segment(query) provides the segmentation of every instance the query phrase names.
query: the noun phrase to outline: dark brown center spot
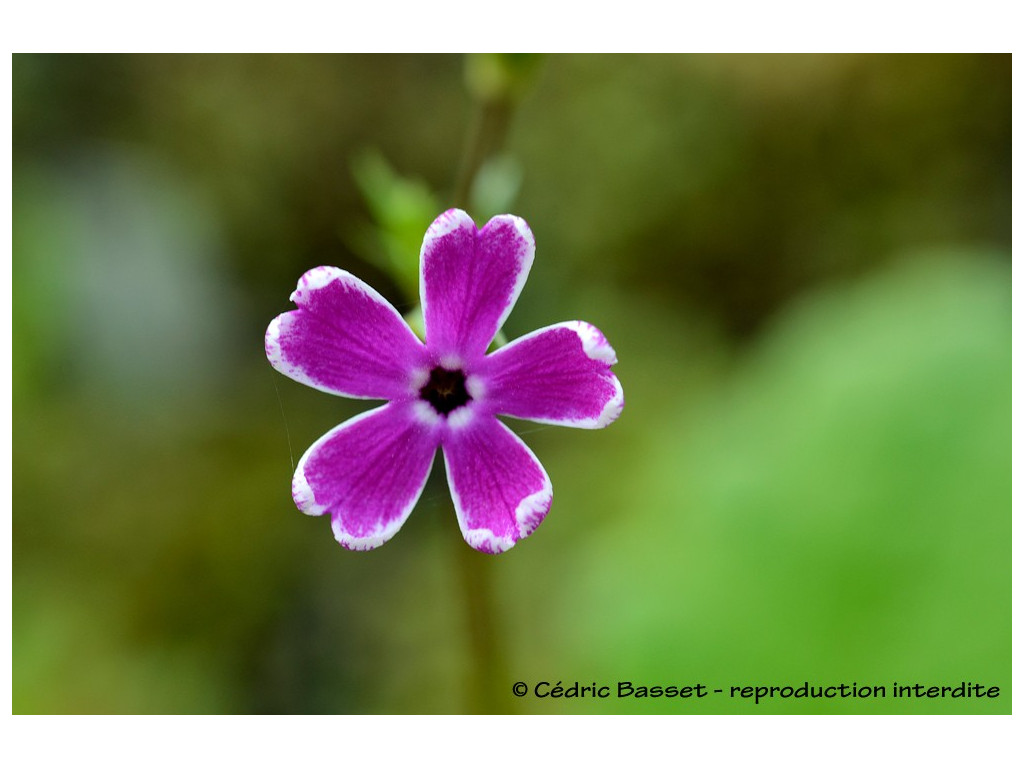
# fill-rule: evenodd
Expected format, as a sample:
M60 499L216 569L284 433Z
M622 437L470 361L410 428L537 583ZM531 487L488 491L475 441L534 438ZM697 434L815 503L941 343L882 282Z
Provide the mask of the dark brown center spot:
M420 390L420 397L432 405L439 414L446 415L472 400L465 387L466 378L464 373L460 370L450 370L440 367L436 367L431 370L429 380Z

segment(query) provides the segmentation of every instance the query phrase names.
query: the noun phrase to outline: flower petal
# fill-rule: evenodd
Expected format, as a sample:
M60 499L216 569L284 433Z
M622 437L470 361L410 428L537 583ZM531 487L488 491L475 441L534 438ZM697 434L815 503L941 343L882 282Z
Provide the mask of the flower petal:
M291 298L300 308L278 316L268 327L265 339L267 357L276 370L295 380L326 392L356 398L395 399L415 393L412 371L425 365L425 349L396 310L373 288L344 270L332 267L318 267L304 274Z
M471 357L482 355L510 313L524 285L534 258L535 245L533 235L525 221L512 215L495 216L480 231L465 211L452 209L438 217L428 229L421 250L421 279L420 288L428 348L437 356Z
M467 542L479 551L495 554L505 551L534 531L546 515L551 505L552 487L546 472L530 449L507 427L495 418L485 416L477 418L462 428L450 430L444 439L443 450L448 480L460 527Z
M388 404L356 416L330 431L314 443L301 458L293 478L292 494L298 509L309 515L330 514L335 538L347 549L364 550L378 547L393 536L409 516L426 483L438 443L437 431L415 419L412 402Z
M493 412L539 422L584 428L602 428L615 420L623 410L624 400L621 384L609 368L617 361L614 351L597 327L578 321L572 321L543 328L519 338L488 356L480 372L486 391L487 401Z

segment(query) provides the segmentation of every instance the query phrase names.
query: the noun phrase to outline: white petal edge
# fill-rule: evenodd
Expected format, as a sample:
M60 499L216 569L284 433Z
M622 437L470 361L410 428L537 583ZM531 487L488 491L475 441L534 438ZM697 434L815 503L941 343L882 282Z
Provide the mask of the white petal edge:
M520 264L520 270L505 308L498 320L495 335L500 331L511 312L515 306L529 276L535 257L536 246L533 234L524 219L510 214L502 214L491 218L484 228L497 221L506 221L510 222L527 245L527 251Z
M312 516L319 516L327 513L327 508L316 503L313 492L304 475L305 465L314 452L341 430L384 410L389 404L381 406L359 414L341 423L324 434L308 447L300 458L293 475L292 486L292 494L297 507L302 513Z
M539 491L523 499L518 506L516 512L516 518L521 538L527 538L540 524L549 511L552 498L552 487L548 478L545 486Z
M616 353L602 333L597 327L582 321L569 321L558 325L569 328L575 332L581 340L584 352L589 358L604 362L610 366L618 363Z
M338 267L328 266L319 266L308 270L300 277L296 288L288 298L301 308L308 294L323 289L333 281L348 278L354 286L381 303L394 309L379 293L366 283L351 273ZM395 309L395 315L400 316Z
M539 468L543 477L543 483L540 490L522 499L517 507L515 515L521 538L527 537L537 528L550 509L553 496L553 490L551 482L545 468L533 452L519 436L506 425L498 421L502 428L506 430L527 453Z
M436 241L456 230L467 225L473 226L473 231L477 230L475 222L464 210L454 208L446 211L435 219L427 229L420 251L419 260L419 287L421 315L425 318L427 313L427 300L425 288L424 260L427 249L433 247Z
M291 293L290 300L302 309L306 294L322 289L335 280L341 280L368 297L376 303L386 308L400 323L417 343L422 343L399 312L390 302L371 286L360 278L345 270L336 267L326 266L321 266L309 270L300 277L296 290Z
M399 312L378 292L359 278L342 269L328 266L321 266L309 270L300 277L296 289L288 298L301 310L306 293L324 288L335 280L344 280L351 286L392 312L418 343L423 344L415 335ZM265 336L265 350L268 360L273 368L287 377L319 391L352 399L371 400L379 400L382 398L363 395L357 395L331 388L313 381L298 367L284 359L280 343L281 334L287 330L284 324L296 309L276 316L268 326ZM418 389L415 372L411 378L411 391Z
M464 540L473 548L486 554L499 554L509 550L514 546L515 541L505 537L497 537L490 531L486 529L472 529L463 531Z
M514 339L504 346L490 353L489 357L494 356L525 341L557 328L566 328L574 332L580 339L584 352L589 358L603 362L610 366L618 363L615 351L599 329L591 324L583 321L574 320L560 322L537 329Z
M301 276L295 289L288 299L300 306L300 300L304 299L304 293L317 291L325 287L335 280L346 276L353 277L350 273L337 267L321 266L310 269Z
M614 350L597 327L583 321L566 321L541 328L519 337L490 355L494 356L520 343L556 328L566 328L573 331L580 338L584 352L589 358L603 362L610 366L617 363L617 356ZM619 378L609 371L614 390L598 417L577 420L533 418L523 419L530 422L586 429L597 429L606 427L618 418L624 407L624 392Z
M375 414L387 408L390 404L385 405L357 415L330 430L313 443L304 453L298 463L292 481L292 495L298 509L304 514L311 516L320 516L328 512L328 508L316 503L312 490L304 475L305 464L314 451L339 431ZM433 465L433 456L421 486L409 503L394 520L371 536L365 537L354 537L340 529L337 518L331 518L332 530L337 541L344 547L351 550L365 551L379 547L393 537L405 522L418 502L426 485Z
M436 219L428 228L421 246L420 261L419 286L421 309L424 318L427 313L427 301L425 287L425 279L423 266L425 253L439 239L465 225L471 225L477 234L495 221L508 221L527 244L527 252L520 264L520 269L506 306L498 321L495 336L501 329L516 304L530 273L535 256L536 245L534 236L525 220L511 214L502 214L491 218L483 228L477 228L474 220L463 210L455 208L447 211Z
M553 488L549 477L543 465L532 451L519 436L506 425L499 421L499 425L520 445L539 468L544 479L541 489L520 500L515 512L515 516L520 540L530 535L540 524L550 509L553 493ZM443 450L446 476L450 492L457 514L457 520L466 542L473 548L486 553L497 554L504 552L513 547L518 541L509 538L496 536L492 531L483 528L473 529L463 528L464 512L460 496L452 480L448 457Z
M548 419L536 417L511 417L535 423L584 429L601 429L613 423L622 413L624 406L624 395L621 383L613 373L610 380L614 387L611 398L606 402L601 412L597 417L573 420L567 419Z

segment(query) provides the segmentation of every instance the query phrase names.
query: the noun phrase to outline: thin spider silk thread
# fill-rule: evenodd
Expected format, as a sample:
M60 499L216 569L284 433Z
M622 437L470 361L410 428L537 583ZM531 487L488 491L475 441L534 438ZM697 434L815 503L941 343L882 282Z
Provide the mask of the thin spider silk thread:
M290 434L290 430L277 382L275 375L272 379L279 404L282 417L284 423L292 473L294 474L296 466L295 465L294 454Z

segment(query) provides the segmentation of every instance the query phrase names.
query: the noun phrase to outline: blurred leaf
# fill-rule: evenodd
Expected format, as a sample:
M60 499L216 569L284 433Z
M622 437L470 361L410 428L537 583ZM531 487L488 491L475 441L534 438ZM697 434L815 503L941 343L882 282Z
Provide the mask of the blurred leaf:
M203 202L201 193L158 157L117 145L90 145L67 157L59 169L37 167L26 174L28 183L20 187L17 250L18 276L27 291L19 301L19 334L24 333L19 347L35 356L52 355L46 362L51 370L59 370L64 387L85 383L104 393L115 393L121 403L138 403L147 408L155 395L165 397L214 385L230 364L236 349L232 331L237 319L237 290L220 269L221 243L217 223Z
M64 266L67 255L74 246L73 227L66 225L72 215L59 188L35 170L22 168L12 203L12 263L13 281L19 287L13 298L12 315L13 319L12 380L14 394L18 400L43 395L49 388L47 384L61 384L60 361L66 351L65 335L68 327L73 282Z
M662 414L659 438L617 474L631 503L596 539L564 595L578 615L589 617L576 629L573 658L586 651L586 675L675 685L701 681L716 685L836 683L954 685L970 680L1003 687L1002 698L981 700L794 700L759 705L719 696L688 708L699 712L1008 712L1010 672L1010 273L998 255L962 253L905 262L869 280L822 292L789 311L736 370L735 378L708 392L706 402ZM663 700L644 705L605 703L616 711L681 711L680 702Z
M471 192L471 207L481 224L495 215L512 212L522 183L523 173L521 164L511 155L506 153L491 158L484 162L474 180Z
M397 174L377 150L367 150L353 161L353 174L373 217L375 225L374 230L364 230L359 237L353 238L353 245L364 257L387 272L396 282L410 301L418 301L419 285L419 253L425 231L441 210L436 198L425 182L405 178Z

